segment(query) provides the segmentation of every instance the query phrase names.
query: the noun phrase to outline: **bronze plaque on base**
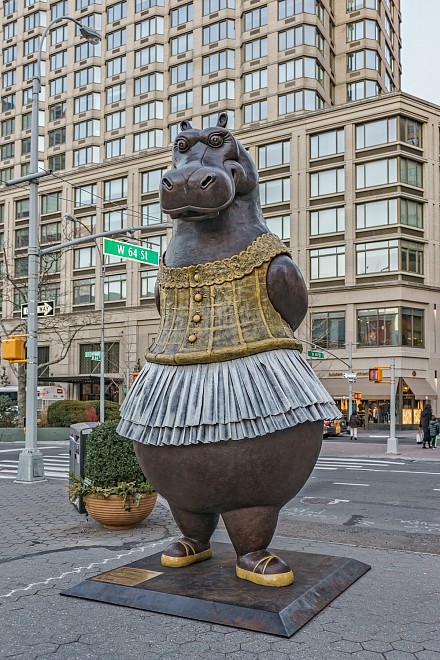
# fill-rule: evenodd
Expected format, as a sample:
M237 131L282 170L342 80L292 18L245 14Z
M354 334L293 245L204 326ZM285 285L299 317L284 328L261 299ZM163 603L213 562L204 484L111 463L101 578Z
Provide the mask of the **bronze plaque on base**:
M291 566L295 575L295 581L291 586L278 588L260 586L238 579L235 574L236 556L230 544L213 543L213 559L184 568L166 568L160 564L160 552L127 565L86 580L62 592L62 595L70 596L203 621L282 636L290 637L371 568L367 565L351 558L308 553L277 550L277 554Z

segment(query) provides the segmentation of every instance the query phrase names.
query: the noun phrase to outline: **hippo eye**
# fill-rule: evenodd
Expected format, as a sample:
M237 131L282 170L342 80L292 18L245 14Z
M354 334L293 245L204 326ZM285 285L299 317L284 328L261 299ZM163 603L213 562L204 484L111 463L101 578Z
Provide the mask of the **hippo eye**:
M184 152L188 150L189 148L189 143L183 138L179 138L176 143L177 148L179 152Z
M208 141L209 146L216 148L221 147L223 144L224 140L223 136L217 133L214 133L209 136Z

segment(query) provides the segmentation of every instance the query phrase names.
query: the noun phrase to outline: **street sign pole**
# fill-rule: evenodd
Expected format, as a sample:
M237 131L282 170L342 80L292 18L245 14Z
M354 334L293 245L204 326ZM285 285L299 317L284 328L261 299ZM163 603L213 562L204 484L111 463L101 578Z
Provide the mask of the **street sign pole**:
M353 378L348 378L348 391L349 405L347 417L347 424L349 421L350 417L352 413L352 398L353 382ZM352 366L352 350L353 342L350 340L347 342L349 351L349 368L350 374L353 373Z
M398 439L395 434L396 419L395 404L395 395L396 391L395 384L395 358L392 358L391 363L391 376L390 383L391 381L390 398L390 434L387 441L387 454L391 454L395 455L400 453L398 449Z

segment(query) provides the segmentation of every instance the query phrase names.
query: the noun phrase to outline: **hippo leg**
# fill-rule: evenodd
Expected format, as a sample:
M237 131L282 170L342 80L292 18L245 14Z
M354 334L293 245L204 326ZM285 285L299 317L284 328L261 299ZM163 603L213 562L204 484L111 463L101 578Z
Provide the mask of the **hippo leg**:
M170 544L161 556L161 563L165 566L178 568L186 566L211 558L212 554L209 541L218 524L219 514L214 514L196 513L182 510L174 505L170 504L170 508L176 522L184 537Z
M267 550L276 528L280 507L272 506L261 506L257 507L248 507L225 512L221 514L237 555L236 576L263 586L269 586L278 587L287 586L294 581L293 573L289 566L278 557Z

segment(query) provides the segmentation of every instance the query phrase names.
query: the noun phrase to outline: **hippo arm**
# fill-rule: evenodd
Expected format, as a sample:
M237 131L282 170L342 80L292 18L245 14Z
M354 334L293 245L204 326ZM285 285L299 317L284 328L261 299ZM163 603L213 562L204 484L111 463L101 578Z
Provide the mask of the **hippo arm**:
M275 309L292 328L295 331L302 321L306 314L308 306L308 296L306 286L300 271L291 258L286 255L279 255L272 260L267 273L267 288L270 301Z

